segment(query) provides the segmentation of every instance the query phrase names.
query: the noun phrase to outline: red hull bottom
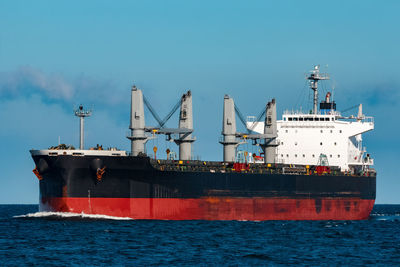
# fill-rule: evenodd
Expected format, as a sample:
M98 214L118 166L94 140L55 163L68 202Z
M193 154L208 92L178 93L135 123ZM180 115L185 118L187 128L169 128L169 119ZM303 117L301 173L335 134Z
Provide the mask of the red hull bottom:
M185 199L173 198L77 198L64 197L60 198L42 198L40 202L40 211L68 212L92 214L99 214L120 217L129 217L135 219L180 220L247 220L252 221L275 220L359 220L368 219L374 204L374 200L361 199L357 198L335 199L295 199L273 198L230 198L226 197L216 198Z

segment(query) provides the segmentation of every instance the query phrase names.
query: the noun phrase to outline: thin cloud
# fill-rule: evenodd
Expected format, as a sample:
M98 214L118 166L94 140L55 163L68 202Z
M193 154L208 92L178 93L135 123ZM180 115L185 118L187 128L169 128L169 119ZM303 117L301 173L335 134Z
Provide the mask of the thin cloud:
M83 100L93 103L108 106L116 106L122 103L126 104L130 101L128 101L130 93L129 88L126 88L126 90L117 90L119 89L115 82L110 80L98 80L82 74L73 81L73 83L75 86L76 90L74 95L75 99L80 101Z
M380 85L366 90L364 94L367 101L370 105L374 106L387 105L391 105L395 106L399 105L400 97L400 87L399 85L391 84L393 85L387 84L389 85Z
M29 95L33 93L41 93L51 99L60 99L71 100L74 94L74 87L59 74L46 74L39 70L29 66L23 66L14 71L0 73L0 93L2 96L17 97L24 95Z
M82 74L74 78L69 79L58 73L46 73L36 68L29 66L22 66L13 71L4 72L0 72L0 96L4 99L10 99L27 98L38 95L45 101L59 103L69 107L82 103L96 106L117 107L128 103L129 91L118 90L118 86L112 81L92 78Z
M400 104L400 85L395 83L385 83L379 84L375 83L362 86L362 85L346 88L336 95L337 96L338 110L343 110L349 107L362 103L366 107L370 107L376 109L385 109L389 107L398 107Z

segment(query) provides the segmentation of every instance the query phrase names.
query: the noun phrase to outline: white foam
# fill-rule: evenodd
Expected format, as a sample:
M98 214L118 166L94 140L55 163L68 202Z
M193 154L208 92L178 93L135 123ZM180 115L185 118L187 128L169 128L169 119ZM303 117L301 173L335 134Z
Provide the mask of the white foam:
M397 214L371 214L371 216L370 216L373 220L386 221L399 221L400 219L400 214L396 213Z
M120 217L112 216L97 214L90 214L80 213L60 212L38 212L34 213L29 213L25 215L12 216L15 218L58 218L63 219L61 218L70 219L84 219L103 220L133 220L132 218L126 217Z
M398 213L390 214L378 213L374 213L376 214L371 214L371 216L400 216L400 214Z

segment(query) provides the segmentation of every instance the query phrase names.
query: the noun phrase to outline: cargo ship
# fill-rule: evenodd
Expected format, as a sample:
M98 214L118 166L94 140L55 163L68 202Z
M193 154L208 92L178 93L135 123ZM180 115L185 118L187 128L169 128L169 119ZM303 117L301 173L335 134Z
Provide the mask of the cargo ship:
M222 136L219 141L223 150L223 161L204 161L192 158L192 145L196 140L193 135L192 94L189 90L162 121L140 90L133 85L131 92L131 114L128 138L131 143L131 151L125 151L114 148L104 149L100 146L84 150L84 118L91 115L91 111L84 110L82 106L74 112L80 119L80 149L62 145L43 150L30 150L36 166L33 171L39 180L40 191L39 206L41 211L48 211L99 214L137 219L178 220L247 220L252 221L275 220L359 220L368 219L375 202L376 190L376 172L373 168L373 159L362 144L362 134L374 129L374 118L365 116L360 105L357 116L344 116L336 110L336 104L330 93L318 104L318 81L329 79L327 74L320 73L318 65L307 75L314 97L312 110L308 112L284 112L281 120L277 120L276 99L271 99L258 117L250 116L245 119L230 96L225 95L223 103ZM153 147L153 155L147 153L146 142L162 135L179 146L179 157L167 148L165 159L157 158L157 146ZM158 122L158 127L145 126L144 105L148 108ZM180 108L178 128L165 128L166 121ZM258 147L262 151L259 155L238 149L244 143ZM238 132L236 128L236 115L246 126L246 133Z

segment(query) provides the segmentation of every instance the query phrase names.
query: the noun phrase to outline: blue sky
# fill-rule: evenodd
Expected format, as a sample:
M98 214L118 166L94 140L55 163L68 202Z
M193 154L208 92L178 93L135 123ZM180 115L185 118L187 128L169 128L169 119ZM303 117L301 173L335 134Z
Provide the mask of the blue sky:
M327 90L334 86L339 111L363 102L364 113L375 117L375 130L364 135L364 144L375 159L378 174L377 191L377 203L400 203L400 185L397 167L398 161L400 121L397 114L400 106L400 41L398 12L400 5L398 1L129 1L4 1L0 2L0 162L0 203L38 203L38 182L31 170L35 167L28 152L32 148L45 148L58 143L59 135L62 142L78 146L78 121L73 115L72 109L81 103L93 108L94 114L86 123L86 144L91 147L97 143L129 150L129 140L125 138L129 123L129 101L130 87L134 83L141 89L163 118L185 90L191 89L193 94L195 136L194 153L203 159L218 160L222 159L222 146L217 142L220 135L223 95L230 94L245 115L257 115L267 101L274 96L277 100L279 115L285 109L311 108L310 95L303 76L316 64L321 64L323 70L330 73L332 78L322 89ZM149 142L149 146L158 145L163 152L167 146L177 151L176 146L161 139ZM147 125L156 124L147 113ZM176 127L175 118L167 126Z

